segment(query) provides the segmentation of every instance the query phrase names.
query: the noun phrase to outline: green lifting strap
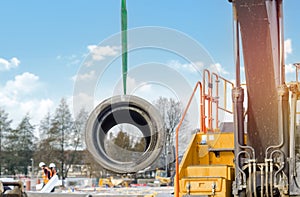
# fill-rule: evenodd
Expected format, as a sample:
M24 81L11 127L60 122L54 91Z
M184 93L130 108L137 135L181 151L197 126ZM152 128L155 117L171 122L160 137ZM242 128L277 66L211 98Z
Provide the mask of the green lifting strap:
M126 95L126 91L127 77L127 13L126 4L126 0L122 0L121 11L121 20L122 38L122 67L123 85L123 89L124 95Z

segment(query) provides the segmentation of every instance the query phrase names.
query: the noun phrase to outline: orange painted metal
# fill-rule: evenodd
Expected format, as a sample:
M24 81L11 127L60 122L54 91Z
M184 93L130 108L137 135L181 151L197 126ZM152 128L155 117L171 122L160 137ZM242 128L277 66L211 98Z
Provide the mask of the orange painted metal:
M212 82L212 87L214 87L213 85L215 84L215 92L214 96L212 92L212 99L211 97L212 103L212 104L215 103L215 128L218 128L218 121L219 123L218 117L219 113L218 115L219 103L219 77L216 73L212 73L212 79L211 84Z
M205 128L205 118L201 118L204 117L203 114L205 110L204 111L203 97L202 93L203 91L203 87L201 83L202 82L197 82L196 86L195 86L191 96L185 109L181 119L176 129L176 141L175 139L176 145L176 167L175 186L175 193L176 197L178 197L179 193L179 159L178 161L179 155L179 144L178 140L179 130L181 126L189 108L196 91L198 91L197 90L199 86L200 92L200 126L201 128Z
M176 129L176 137L175 141L176 149L176 162L175 167L176 171L175 180L175 196L178 197L179 195L179 160L178 162L179 154L179 140L178 142L179 131L192 101L196 92L199 87L199 94L200 112L199 117L200 125L200 131L206 133L209 131L207 130L213 131L217 130L218 126L218 111L219 109L232 114L232 111L228 110L226 104L226 100L227 84L230 84L233 88L234 84L228 80L214 73L211 74L209 70L205 69L203 72L203 82L198 81L195 86L193 90L192 94L185 109L181 119ZM223 108L219 106L219 83L220 79L224 81L224 99L225 99ZM213 102L215 105L215 110L214 119L213 118L213 112L212 108ZM213 128L213 119L216 122ZM206 113L206 107L209 108ZM206 84L208 88L206 90ZM215 84L215 89L213 87ZM213 89L215 90L213 94Z
M205 101L207 101L207 105L208 111L206 118L207 116L208 123L207 125L209 130L212 130L212 88L211 75L209 70L205 69L203 71L203 97L204 107L204 111L203 111L206 116L205 105ZM208 87L206 92L206 86ZM207 82L206 79L206 75L207 77Z

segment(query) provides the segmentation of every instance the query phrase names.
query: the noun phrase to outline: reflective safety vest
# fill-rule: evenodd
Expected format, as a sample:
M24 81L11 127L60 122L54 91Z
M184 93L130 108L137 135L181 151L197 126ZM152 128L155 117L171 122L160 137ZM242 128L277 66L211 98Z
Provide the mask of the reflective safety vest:
M42 176L44 184L47 184L51 177L52 177L52 173L50 169L46 167L43 169L43 173Z
M50 167L51 174L51 178L55 175L57 174L55 167L51 168Z

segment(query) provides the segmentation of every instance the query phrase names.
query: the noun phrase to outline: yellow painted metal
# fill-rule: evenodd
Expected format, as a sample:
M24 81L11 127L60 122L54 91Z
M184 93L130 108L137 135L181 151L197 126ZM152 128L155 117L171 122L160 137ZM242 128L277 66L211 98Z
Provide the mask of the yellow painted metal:
M157 169L155 175L155 180L159 181L160 186L168 186L171 182L171 177L169 177L167 176L167 172L165 170L161 170Z
M234 177L234 152L233 154L234 146L234 136L232 132L205 133L199 132L194 135L192 140L187 149L179 167L179 196L188 195L186 194L195 195L215 196L224 197L231 196L231 188Z
M234 176L234 171L232 167L225 165L217 165L211 166L190 166L186 169L188 176L181 179L180 182L180 188L182 188L180 191L180 196L187 194L194 195L210 195L224 197L231 196L231 190L232 180Z

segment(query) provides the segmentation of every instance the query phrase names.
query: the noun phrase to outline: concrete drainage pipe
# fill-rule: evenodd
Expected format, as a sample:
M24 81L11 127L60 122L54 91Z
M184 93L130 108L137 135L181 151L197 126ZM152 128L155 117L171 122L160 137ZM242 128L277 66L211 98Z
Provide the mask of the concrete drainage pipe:
M151 165L157 158L160 154L165 140L165 136L162 125L162 121L159 112L148 102L138 97L130 95L122 95L120 96L115 96L103 101L93 110L88 119L85 133L87 148L99 164L108 170L119 173L132 173L143 169ZM128 128L126 132L131 136L137 136L136 131L140 132L141 138L140 142L143 142L144 146L141 151L135 151L121 147L117 144L112 143L112 138L117 130L125 130ZM129 152L132 157L126 156ZM123 159L117 158L121 155ZM132 128L135 128L134 133ZM113 147L108 146L113 144ZM131 140L136 142L138 140Z

